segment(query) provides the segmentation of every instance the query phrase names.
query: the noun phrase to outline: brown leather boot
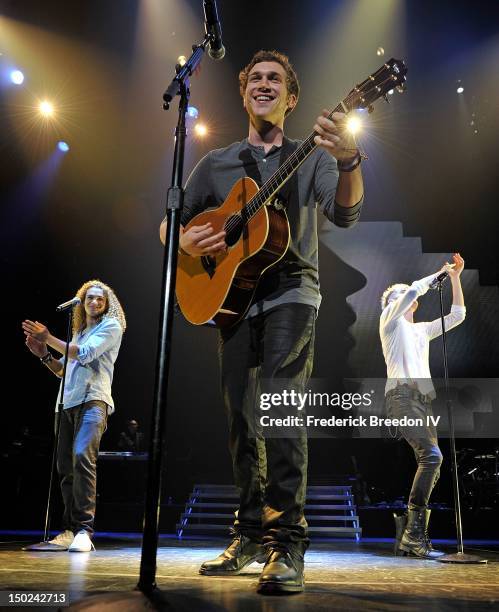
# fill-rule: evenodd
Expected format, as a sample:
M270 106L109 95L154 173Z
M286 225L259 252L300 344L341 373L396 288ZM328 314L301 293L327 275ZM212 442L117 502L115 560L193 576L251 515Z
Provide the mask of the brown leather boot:
M205 575L237 575L247 566L254 562L265 563L266 555L262 545L241 534L236 534L231 543L224 552L215 559L210 561L204 562L199 569L199 573Z

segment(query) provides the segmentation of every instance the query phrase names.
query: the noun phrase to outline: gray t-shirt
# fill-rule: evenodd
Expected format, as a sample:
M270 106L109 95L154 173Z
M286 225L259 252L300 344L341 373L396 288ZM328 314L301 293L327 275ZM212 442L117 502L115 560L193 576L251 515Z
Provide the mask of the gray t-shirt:
M321 299L319 286L318 265L317 209L318 205L327 218L340 227L347 227L354 224L359 218L362 201L349 209L334 203L338 176L336 160L325 150L318 148L306 159L283 188L281 192L287 202L286 208L290 227L290 245L282 260L265 272L260 281L247 316L254 316L283 303L299 303L311 305L318 309ZM183 227L195 216L208 208L217 207L223 203L236 181L245 176L250 176L260 186L267 180L302 141L284 138L283 147L272 147L266 155L264 148L251 145L247 139L210 152L202 158L192 172L186 184L182 223Z

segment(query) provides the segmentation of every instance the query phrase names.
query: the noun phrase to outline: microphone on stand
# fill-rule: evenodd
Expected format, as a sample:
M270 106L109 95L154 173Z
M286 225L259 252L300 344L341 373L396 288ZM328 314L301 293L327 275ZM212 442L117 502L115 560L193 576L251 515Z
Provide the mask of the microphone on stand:
M58 306L57 305L56 311L58 312L62 312L71 308L72 308L81 303L81 299L77 297L74 298L63 303Z
M449 276L447 271L444 271L440 273L431 281L430 285L430 289L434 289L438 288L439 284L443 283L448 277ZM450 268L451 267L455 267L455 264L451 264Z
M209 46L208 55L215 60L219 60L223 58L225 54L225 48L222 42L222 33L220 21L218 15L216 1L214 0L203 0L203 6L205 18L205 32L212 37Z

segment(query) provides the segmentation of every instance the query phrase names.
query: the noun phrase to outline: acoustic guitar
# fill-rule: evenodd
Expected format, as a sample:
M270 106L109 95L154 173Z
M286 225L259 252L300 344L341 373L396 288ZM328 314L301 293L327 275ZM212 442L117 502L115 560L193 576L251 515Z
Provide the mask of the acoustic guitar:
M197 215L186 225L185 229L211 222L215 234L225 230L226 252L208 256L190 256L180 251L178 262L176 288L177 301L183 314L188 321L197 325L211 323L220 328L226 328L238 322L246 313L250 305L259 280L265 271L282 259L289 245L290 230L285 208L277 195L285 183L316 148L314 138L317 134L313 132L285 161L269 179L259 188L255 181L248 177L241 178L234 185L225 201L218 208L205 211ZM372 104L381 97L386 98L391 89L403 90L407 71L404 62L392 58L349 93L329 114L329 119L334 112L348 113L360 109L373 110Z

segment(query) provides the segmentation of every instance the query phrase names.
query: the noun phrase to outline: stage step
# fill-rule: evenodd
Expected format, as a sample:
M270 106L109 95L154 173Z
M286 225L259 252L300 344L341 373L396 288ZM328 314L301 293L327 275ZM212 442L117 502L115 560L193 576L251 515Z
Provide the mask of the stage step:
M362 532L351 485L315 485L307 488L307 495L305 511L311 537L321 537L352 538L358 541ZM238 507L238 491L234 485L226 485L196 484L180 518L180 522L176 525L178 538L187 533L194 533L200 535L228 534L234 519L234 513ZM334 526L339 523L345 526Z
M307 499L312 500L347 500L351 499L351 494L310 494L312 495L307 495ZM225 499L238 499L237 493L234 494L230 493L202 492L196 494L196 497L202 499L210 499L214 498Z
M322 536L342 536L342 538L350 536L358 539L362 533L362 528L346 527L309 527L309 533L312 537L315 534L319 534ZM182 523L177 523L176 527L178 531L185 533L194 531L201 535L207 535L206 532L220 532L221 534L228 535L228 526L226 525L213 524L193 525L184 526Z
M195 502L186 502L186 508L194 508L198 509L205 508L211 509L218 508L223 508L232 509L235 511L238 507L238 503L231 503L203 502L199 503ZM305 510L346 510L351 511L353 507L349 504L338 505L310 504L305 504Z
M181 516L182 519L187 519L200 518L204 519L209 518L226 519L232 523L234 519L234 514L208 513L196 513L184 512ZM319 515L312 515L313 521L341 521L345 522L350 521L358 521L359 519L358 515L350 516L341 516Z

